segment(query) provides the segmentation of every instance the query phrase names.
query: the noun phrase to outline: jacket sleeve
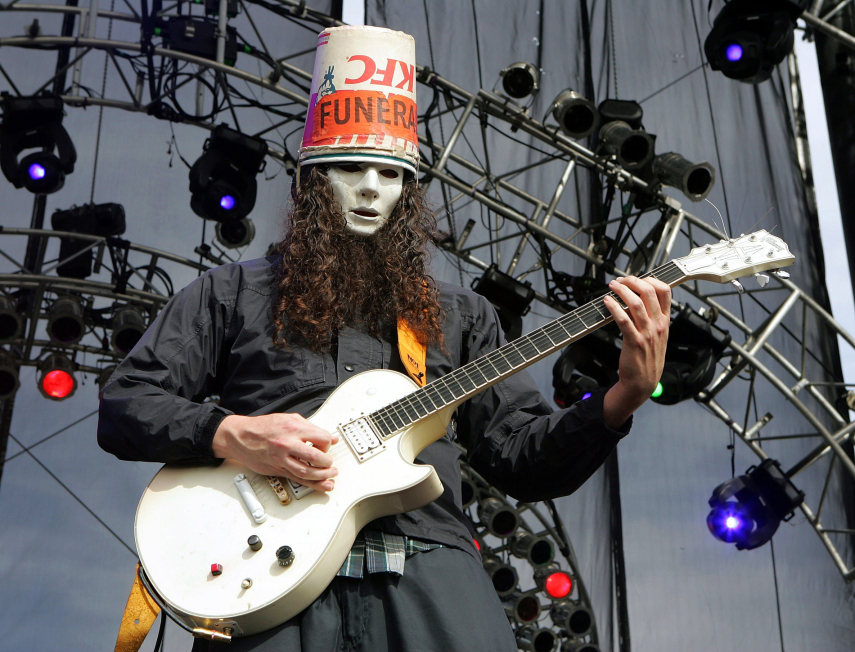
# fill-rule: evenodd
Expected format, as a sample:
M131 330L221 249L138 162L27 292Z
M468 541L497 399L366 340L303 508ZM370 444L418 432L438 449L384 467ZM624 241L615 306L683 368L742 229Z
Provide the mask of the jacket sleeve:
M212 454L211 443L219 423L232 412L204 399L218 392L217 371L224 363L227 350L224 344L234 306L234 298L227 288L217 288L217 277L209 272L196 280L170 300L131 352L120 364L101 393L97 441L101 447L121 459L169 463L220 463ZM218 295L231 295L226 300L218 299Z
M595 390L588 399L579 401L567 409L554 411L540 393L530 375L523 371L513 375L463 404L457 414L457 436L466 449L469 464L496 487L519 500L530 502L568 495L580 487L599 467L631 426L632 417L616 431L606 426L602 414L605 389ZM463 344L465 364L506 343L492 306L485 305Z

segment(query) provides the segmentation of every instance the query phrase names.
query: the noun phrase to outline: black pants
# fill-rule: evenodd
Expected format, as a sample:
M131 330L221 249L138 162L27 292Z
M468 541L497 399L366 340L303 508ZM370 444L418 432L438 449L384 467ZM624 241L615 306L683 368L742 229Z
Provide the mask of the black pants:
M403 577L399 577L386 573L367 575L363 580L337 577L318 599L303 612L277 628L252 636L236 638L229 644L216 644L196 639L193 652L231 651L284 652L384 652L436 651L441 652L512 652L517 650L512 631L492 584L480 564L466 552L450 548L441 548L432 551L417 553L406 560Z

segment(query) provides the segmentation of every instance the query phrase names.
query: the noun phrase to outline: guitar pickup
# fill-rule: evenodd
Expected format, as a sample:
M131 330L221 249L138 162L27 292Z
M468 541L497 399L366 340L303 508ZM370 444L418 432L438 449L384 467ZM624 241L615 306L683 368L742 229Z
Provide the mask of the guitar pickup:
M385 450L385 445L372 428L366 418L362 417L338 427L338 429L343 438L348 444L360 462L364 461L384 450Z

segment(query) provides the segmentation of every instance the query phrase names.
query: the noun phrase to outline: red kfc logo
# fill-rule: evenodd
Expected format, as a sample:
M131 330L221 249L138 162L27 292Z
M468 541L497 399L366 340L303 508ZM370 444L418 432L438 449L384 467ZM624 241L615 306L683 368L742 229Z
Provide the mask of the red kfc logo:
M394 59L387 59L386 68L378 70L377 65L371 57L364 55L349 56L349 61L354 61L363 64L362 74L356 77L345 79L345 84L356 84L363 83L369 80L372 85L390 86L412 92L414 80L414 65L408 65L404 62ZM395 70L400 70L403 76L398 83L394 85Z

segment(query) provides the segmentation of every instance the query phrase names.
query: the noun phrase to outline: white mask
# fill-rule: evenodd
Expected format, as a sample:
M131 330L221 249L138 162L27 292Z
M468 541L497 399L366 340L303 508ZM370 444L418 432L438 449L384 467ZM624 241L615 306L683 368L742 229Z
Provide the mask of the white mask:
M347 162L340 165L330 165L327 175L331 183L335 199L339 202L347 222L347 230L360 236L370 236L377 232L388 220L401 196L404 171L402 166L390 163Z

